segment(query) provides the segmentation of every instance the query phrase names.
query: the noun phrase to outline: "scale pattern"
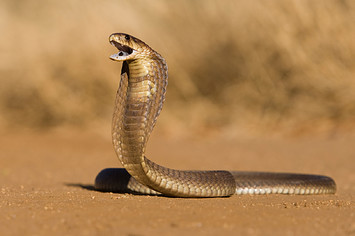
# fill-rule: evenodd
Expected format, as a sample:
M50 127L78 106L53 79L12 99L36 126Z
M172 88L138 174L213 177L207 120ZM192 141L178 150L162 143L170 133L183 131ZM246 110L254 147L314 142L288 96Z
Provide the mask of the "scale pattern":
M150 161L144 154L148 140L163 106L168 82L168 68L164 58L142 41L132 36L121 33L117 33L110 36L110 42L115 44L120 49L128 51L127 47L132 49L133 53L126 52L127 59L123 59L120 84L116 97L112 126L112 135L113 145L119 159L125 169L106 169L100 172L95 181L95 186L98 190L119 192L126 191L148 194L161 194L178 197L216 197L229 196L235 194L269 194L273 193L284 194L316 194L335 193L336 189L335 182L330 178L325 176L284 173L223 171L184 171L167 168Z

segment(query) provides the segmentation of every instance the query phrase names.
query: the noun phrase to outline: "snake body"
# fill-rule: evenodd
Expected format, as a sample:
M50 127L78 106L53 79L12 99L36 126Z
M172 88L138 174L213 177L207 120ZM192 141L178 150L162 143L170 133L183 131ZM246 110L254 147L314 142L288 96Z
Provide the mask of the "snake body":
M111 60L123 62L122 66L120 83L116 98L112 126L112 138L115 151L124 168L125 169L105 169L98 174L95 181L95 188L102 191L127 191L152 194L162 194L167 196L184 197L216 197L229 196L235 194L266 194L270 193L295 194L314 194L335 193L336 189L335 181L328 176L282 173L254 172L222 171L184 171L167 168L159 165L146 158L144 154L147 142L162 108L165 99L168 77L168 69L165 59L157 52L142 41L130 35L123 33L114 33L108 39L120 52L111 56Z

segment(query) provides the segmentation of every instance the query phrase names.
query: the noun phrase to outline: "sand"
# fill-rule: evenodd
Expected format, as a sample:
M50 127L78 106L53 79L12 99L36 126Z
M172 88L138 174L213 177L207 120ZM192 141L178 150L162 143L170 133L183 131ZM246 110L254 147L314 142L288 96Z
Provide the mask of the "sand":
M324 174L334 177L339 188L335 195L302 196L287 195L245 196L234 196L226 198L202 199L186 199L97 192L92 189L92 184L97 173L103 168L120 166L112 148L109 131L100 133L66 129L48 132L4 132L0 138L0 182L1 186L0 209L0 235L243 235L355 235L355 205L354 201L355 189L355 135L343 133L304 136L295 138L256 136L227 137L222 135L178 137L155 132L149 143L147 154L152 160L169 167L184 169L219 169L298 172Z

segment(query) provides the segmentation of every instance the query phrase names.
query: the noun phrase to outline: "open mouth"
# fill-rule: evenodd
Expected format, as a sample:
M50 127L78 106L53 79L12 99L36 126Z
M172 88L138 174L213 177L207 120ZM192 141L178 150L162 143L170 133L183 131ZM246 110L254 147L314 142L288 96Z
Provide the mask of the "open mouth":
M116 47L119 51L119 52L115 54L110 56L110 59L115 60L125 59L123 58L127 56L128 56L133 53L133 49L128 46L124 45L121 44L115 41L110 41L111 44Z

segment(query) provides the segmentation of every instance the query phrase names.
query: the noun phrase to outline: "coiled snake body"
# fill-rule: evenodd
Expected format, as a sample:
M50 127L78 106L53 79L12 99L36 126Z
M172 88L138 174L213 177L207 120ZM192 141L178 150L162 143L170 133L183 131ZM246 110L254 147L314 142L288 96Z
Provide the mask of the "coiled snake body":
M112 135L113 145L118 157L125 169L105 169L98 174L95 181L95 188L102 191L127 191L152 194L163 194L168 196L185 197L214 197L229 196L235 194L266 194L271 193L294 194L314 194L335 193L336 187L335 182L330 178L325 176L282 173L224 171L184 171L167 168L159 165L147 159L144 155L147 141L152 131L162 107L165 98L168 76L168 69L164 58L142 41L132 36L122 33L115 33L110 36L108 41L120 51L109 58L115 61L123 61L121 79L116 98L112 126Z

